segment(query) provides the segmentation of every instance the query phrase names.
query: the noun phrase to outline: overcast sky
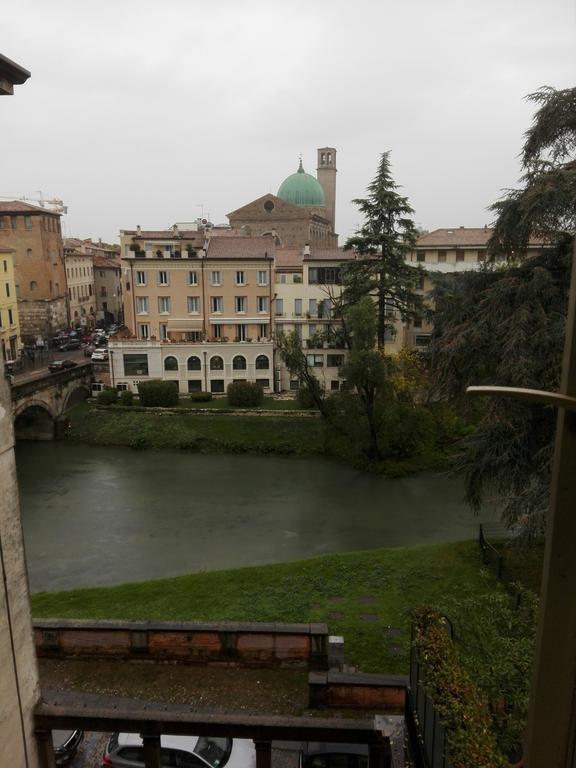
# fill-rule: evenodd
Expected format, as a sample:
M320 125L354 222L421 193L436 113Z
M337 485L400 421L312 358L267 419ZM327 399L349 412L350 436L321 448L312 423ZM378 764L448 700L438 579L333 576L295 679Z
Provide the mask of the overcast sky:
M317 146L336 146L338 153L336 228L344 242L361 221L350 199L363 195L383 151L391 150L394 177L415 208L417 223L426 228L483 225L491 220L486 207L519 178L518 154L534 109L523 97L544 84L560 88L576 86L576 4L574 0L312 0L91 0L20 0L1 9L0 51L32 72L31 80L0 101L0 195L61 196L70 211L63 219L65 234L116 241L120 228L154 228L195 219L203 211L216 223L226 222L226 213L268 192L276 193L281 181L296 169L300 152L307 171L315 174Z

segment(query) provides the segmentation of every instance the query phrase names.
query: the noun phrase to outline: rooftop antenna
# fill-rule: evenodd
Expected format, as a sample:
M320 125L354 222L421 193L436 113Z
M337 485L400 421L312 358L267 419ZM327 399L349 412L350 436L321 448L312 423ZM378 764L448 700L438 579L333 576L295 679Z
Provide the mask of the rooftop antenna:
M205 204L197 204L196 207L200 207L201 209L201 214L200 218L203 219L204 217L204 208Z

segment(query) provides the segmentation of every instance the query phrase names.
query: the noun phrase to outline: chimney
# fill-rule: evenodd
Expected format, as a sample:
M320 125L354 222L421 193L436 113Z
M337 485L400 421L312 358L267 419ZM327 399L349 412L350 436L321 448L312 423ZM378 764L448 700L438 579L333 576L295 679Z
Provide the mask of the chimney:
M138 224L136 230L137 236L140 236L141 234L141 226L139 225Z
M307 243L304 245L303 254L305 256L309 256L310 254L310 247L309 243Z

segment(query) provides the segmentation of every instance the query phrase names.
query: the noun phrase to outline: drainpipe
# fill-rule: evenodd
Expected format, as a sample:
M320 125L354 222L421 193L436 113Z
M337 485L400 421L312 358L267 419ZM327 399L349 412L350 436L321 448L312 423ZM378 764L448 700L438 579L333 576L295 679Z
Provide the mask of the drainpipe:
M204 349L203 353L204 359L204 380L205 386L204 391L206 392L208 391L207 380L207 353Z

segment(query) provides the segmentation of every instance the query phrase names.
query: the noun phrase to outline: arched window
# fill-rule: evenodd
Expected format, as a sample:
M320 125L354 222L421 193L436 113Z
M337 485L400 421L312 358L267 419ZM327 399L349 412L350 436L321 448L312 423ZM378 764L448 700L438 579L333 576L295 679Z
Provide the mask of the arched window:
M201 370L201 359L197 356L190 356L187 361L187 371L197 371Z
M210 361L210 370L214 370L221 371L224 369L224 365L222 357L218 356L213 356Z
M233 358L233 370L246 370L247 366L245 357L241 355L238 355Z
M325 162L325 153L321 153L321 163L324 164Z
M167 356L164 361L164 371L178 371L178 362L175 356Z
M36 281L31 281L30 284L30 290L32 291L36 290L38 286Z
M255 365L256 369L261 370L269 369L269 358L265 355L260 355L256 357Z

